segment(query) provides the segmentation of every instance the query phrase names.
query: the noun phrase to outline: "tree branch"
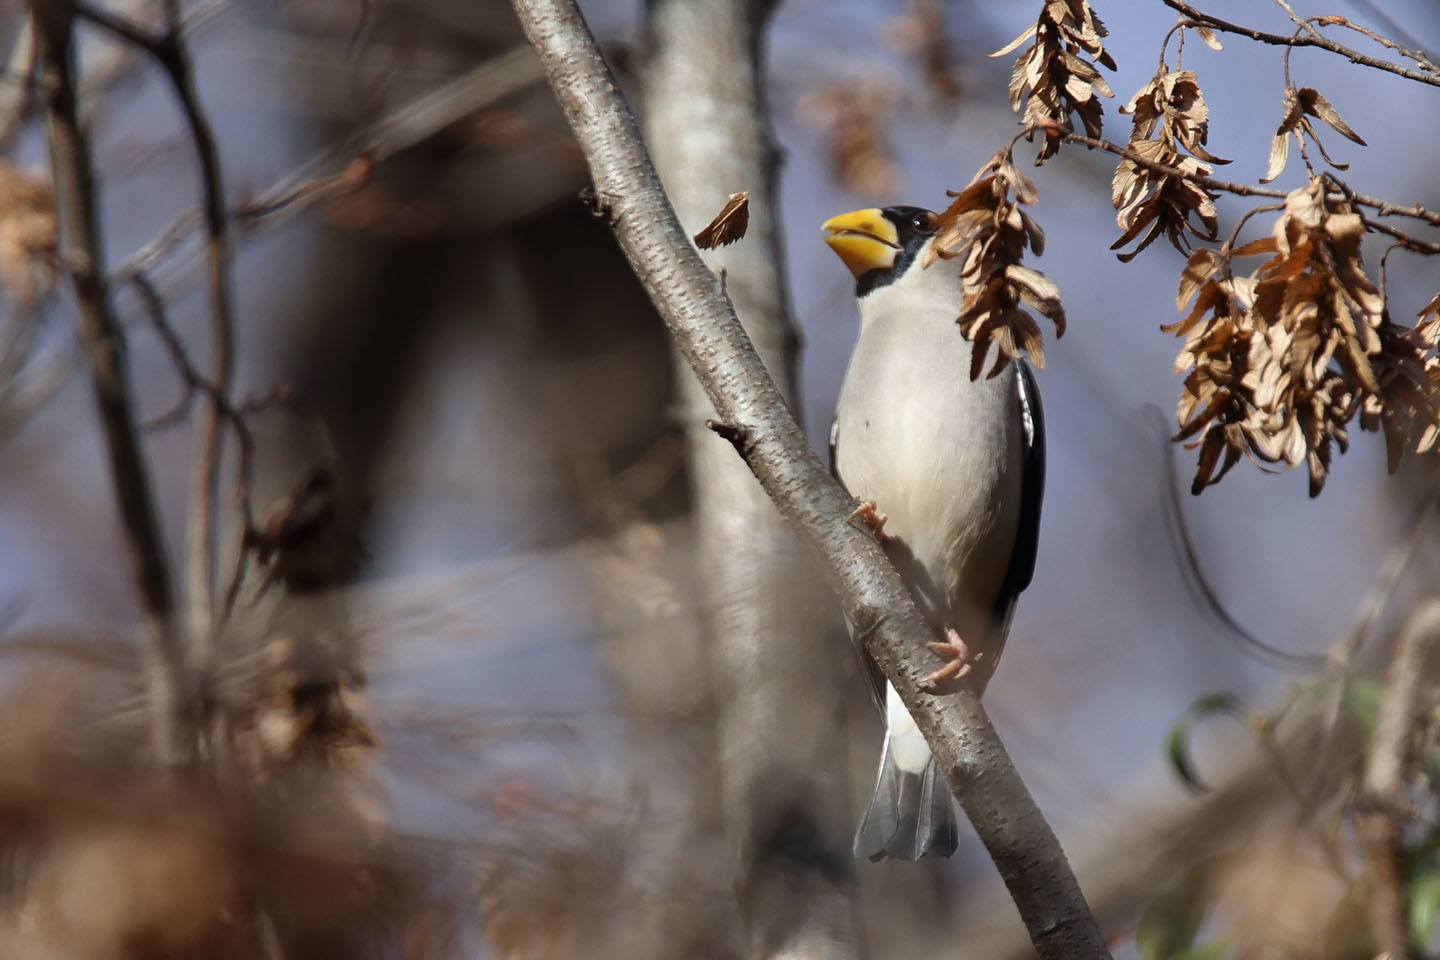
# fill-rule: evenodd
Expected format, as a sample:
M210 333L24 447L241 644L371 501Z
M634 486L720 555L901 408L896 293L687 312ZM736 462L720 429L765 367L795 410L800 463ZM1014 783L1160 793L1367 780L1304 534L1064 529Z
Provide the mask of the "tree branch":
M214 603L216 558L215 548L222 427L233 375L234 321L230 290L230 245L227 213L218 155L211 127L198 102L189 53L182 37L178 3L169 3L165 29L158 37L113 15L81 6L76 12L147 52L164 69L181 107L195 150L202 180L202 216L206 232L206 249L209 266L208 296L211 315L211 369L207 381L209 389L197 423L195 461L187 536L186 582L187 622L190 641L198 657L207 656L216 626Z
M742 920L744 955L751 960L803 956L810 960L853 960L864 955L864 936L853 857L848 752L833 748L845 729L845 660L834 656L829 622L807 614L802 596L824 596L811 564L742 459L706 427L714 407L685 361L676 357L677 386L686 438L705 630L704 645L715 712L720 805ZM644 129L658 174L682 224L698 227L710 220L730 192L749 191L751 213L745 240L704 254L782 395L793 398L798 338L788 311L775 192L776 153L767 129L761 58L768 8L751 0L669 0L647 6L646 34L649 43L642 76Z
M484 108L542 79L529 46L519 46L480 64L455 79L402 104L339 145L324 150L275 183L252 201L241 203L229 212L242 235L264 227L276 228L304 209L364 187L376 164L431 137L461 117ZM203 210L192 207L181 212L151 241L117 266L110 282L118 285L137 273L157 270L175 248L187 240L193 228L203 221ZM188 255L172 266L175 272L188 265Z
M1273 34L1253 29L1212 16L1180 0L1161 0L1169 7L1198 23L1213 29L1246 37L1257 42L1288 47L1315 47L1345 57L1353 63L1391 73L1417 82L1440 87L1440 76L1367 55L1346 46L1315 32L1298 36Z
M133 422L130 392L124 362L124 336L111 311L102 258L89 144L78 121L75 79L71 68L74 7L68 0L30 0L41 61L41 92L45 102L52 171L63 234L61 259L77 298L77 333L85 353L109 458L109 465L141 611L146 644L145 679L153 749L160 763L171 767L187 762L193 749L189 726L184 713L187 676L184 650L175 630L169 571L146 463Z
M37 52L31 18L25 14L18 26L9 57L4 69L5 83L0 86L0 150L8 150L22 128L31 103L33 87L32 82Z
M818 459L763 366L714 275L701 260L681 228L657 178L630 111L572 0L515 0L516 11L587 158L597 194L608 199L613 227L624 252L723 421L745 430L752 440L747 462L799 537L816 553L856 632L894 685L930 743L954 791L1005 880L1039 954L1045 958L1108 958L1109 952L1053 832L1034 803L976 698L968 691L937 698L919 689L931 655L924 650L930 634L908 591L874 539L844 520L854 503Z
M1106 140L1073 133L1064 133L1064 141L1106 151L1124 158L1143 168L1168 176L1183 179L1211 189L1236 195L1284 199L1289 195L1288 191L1222 180L1189 172L1149 158L1131 149ZM1381 215L1398 215L1420 220L1435 226L1440 226L1440 212L1433 211L1418 204L1403 206L1372 196L1347 192L1347 197L1357 204L1373 208ZM1399 238L1423 247L1425 241L1417 241L1402 234L1390 233Z
M1416 955L1410 944L1402 844L1406 811L1405 774L1420 692L1426 677L1425 664L1440 639L1440 598L1432 598L1417 606L1401 627L1389 667L1375 731L1367 758L1356 822L1362 843L1368 889L1367 903L1371 930L1378 947L1395 960Z

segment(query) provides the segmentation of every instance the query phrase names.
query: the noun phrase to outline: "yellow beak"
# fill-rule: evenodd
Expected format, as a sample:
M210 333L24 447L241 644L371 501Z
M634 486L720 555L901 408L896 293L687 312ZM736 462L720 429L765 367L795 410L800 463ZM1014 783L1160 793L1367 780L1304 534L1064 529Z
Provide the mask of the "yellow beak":
M836 216L823 224L822 228L828 234L824 239L857 278L873 270L893 268L901 250L897 230L879 208L867 208Z

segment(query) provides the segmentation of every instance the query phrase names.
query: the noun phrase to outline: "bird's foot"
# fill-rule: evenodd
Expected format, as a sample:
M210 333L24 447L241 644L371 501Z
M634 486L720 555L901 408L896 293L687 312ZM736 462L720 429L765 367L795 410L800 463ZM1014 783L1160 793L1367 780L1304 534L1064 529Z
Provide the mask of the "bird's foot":
M872 532L876 539L882 542L886 539L884 529L888 516L878 510L875 502L871 500L860 500L858 507L846 517L847 522L857 519L862 519Z
M945 664L922 679L920 683L921 688L933 689L943 681L962 678L972 671L969 647L954 629L947 629L945 641L928 643L927 647L947 660Z

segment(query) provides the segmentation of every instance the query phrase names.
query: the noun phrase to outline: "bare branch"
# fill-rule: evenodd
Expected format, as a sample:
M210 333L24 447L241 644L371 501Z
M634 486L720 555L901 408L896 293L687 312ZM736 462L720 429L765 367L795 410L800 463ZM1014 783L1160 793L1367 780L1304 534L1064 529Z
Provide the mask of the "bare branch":
M159 762L169 767L187 762L194 749L184 711L187 678L185 652L175 629L168 565L146 463L133 422L130 391L124 363L124 340L109 303L99 235L90 147L78 120L75 79L71 71L73 6L65 0L30 0L41 59L42 94L45 102L52 171L63 233L61 258L76 295L78 336L84 348L109 456L110 470L141 610L146 643L146 685L152 744Z
M275 228L310 207L354 191L366 183L375 164L430 137L458 119L543 79L529 46L521 46L494 57L444 85L408 101L337 146L320 152L252 201L239 204L230 212L237 226L247 233L265 227ZM156 237L117 267L110 282L118 284L137 272L155 271L204 219L199 207L180 212Z
M1296 653L1276 647L1253 633L1239 622L1225 605L1202 565L1186 517L1180 493L1182 487L1168 440L1171 432L1163 414L1153 406L1150 410L1162 439L1163 465L1165 488L1167 531L1171 536L1186 574L1186 585L1194 590L1199 601L1224 628L1224 635L1235 642L1237 648L1273 668L1300 671L1307 671L1326 665L1325 655Z
M1347 27L1360 33L1379 43L1397 51L1407 58L1414 60L1423 68L1440 74L1440 68L1422 48L1421 42L1397 20L1371 0L1349 0L1353 5L1363 11L1365 15L1379 22L1396 38L1410 45L1409 49L1392 39L1347 20L1337 25Z
M1410 946L1402 844L1404 823L1406 819L1405 773L1426 663L1440 639L1440 598L1432 598L1419 605L1400 628L1389 668L1375 731L1366 763L1356 824L1362 841L1368 885L1367 896L1371 930L1379 948L1394 959L1417 956Z
M1298 36L1288 36L1259 31L1212 16L1180 0L1161 0L1168 6L1194 21L1213 29L1246 37L1255 41L1273 45L1292 47L1304 46L1315 47L1345 57L1354 63L1397 75L1417 82L1440 87L1440 75L1410 68L1362 53L1330 39L1312 28L1309 34Z
M1222 180L1190 172L1148 158L1128 147L1123 147L1109 141L1067 132L1063 136L1066 141L1105 151L1125 158L1146 169L1172 177L1183 179L1211 189L1238 195L1285 199L1288 195L1288 191ZM1418 205L1401 206L1382 199L1362 194L1346 192L1352 202L1375 209L1380 215L1398 215L1420 220L1435 226L1440 226L1440 213ZM1382 231L1407 241L1422 250L1427 242L1417 240L1392 229Z
M158 37L111 14L81 6L77 12L146 51L164 69L181 107L196 153L202 180L202 216L205 227L209 277L208 294L211 316L211 365L207 402L202 408L196 430L195 472L192 484L190 517L187 526L186 592L189 637L198 657L207 656L216 625L214 609L216 512L221 450L221 427L233 375L234 321L230 290L230 245L227 213L218 156L211 127L198 102L188 48L182 37L178 3L167 3L166 28Z
M5 70L7 81L0 89L0 150L8 149L21 129L32 99L32 84L37 52L31 18L27 15L22 20L17 31Z
M164 428L179 422L187 416L197 394L207 398L212 406L218 408L234 434L237 446L235 496L242 526L239 551L221 611L220 621L227 619L233 609L245 571L256 526L253 511L253 471L255 444L246 416L285 402L288 392L281 388L272 389L264 395L235 405L194 367L178 335L166 318L164 300L144 273L134 273L127 280L144 304L147 317L164 345L182 381L184 393L176 405L144 426L148 428Z
M578 10L570 0L516 0L515 9L588 160L597 195L606 196L619 244L714 405L719 419L746 431L750 438L748 463L795 532L816 553L857 634L894 685L931 745L954 791L1004 878L1039 954L1046 958L1106 958L1110 954L1055 836L1036 806L974 694L968 691L937 698L919 689L932 658L923 645L932 637L910 594L874 539L844 521L855 503L821 464L757 355L713 274L700 259L676 219L642 143L632 115Z

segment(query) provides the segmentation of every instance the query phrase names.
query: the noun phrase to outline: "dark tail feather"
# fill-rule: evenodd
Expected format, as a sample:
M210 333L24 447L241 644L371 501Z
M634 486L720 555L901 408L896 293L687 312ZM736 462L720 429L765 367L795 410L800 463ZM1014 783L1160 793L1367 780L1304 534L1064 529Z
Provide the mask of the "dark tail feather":
M858 828L854 842L854 856L877 861L888 857L911 861L927 856L949 857L957 847L956 823L950 793L932 758L922 774L904 773L893 762L891 745L887 737L873 794Z

